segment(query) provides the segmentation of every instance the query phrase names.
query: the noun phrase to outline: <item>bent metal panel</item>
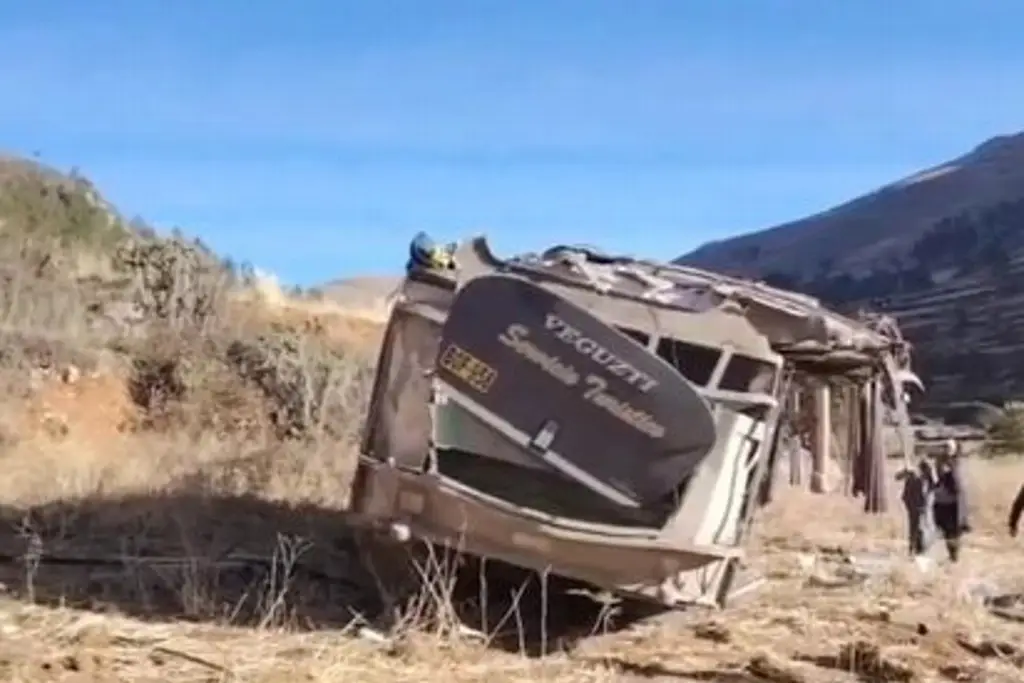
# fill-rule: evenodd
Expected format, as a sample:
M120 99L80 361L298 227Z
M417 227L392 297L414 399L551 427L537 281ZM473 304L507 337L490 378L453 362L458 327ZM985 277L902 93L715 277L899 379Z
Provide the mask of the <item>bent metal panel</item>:
M626 336L568 300L524 279L502 275L489 275L472 280L457 294L444 328L437 366L439 378L471 396L478 405L507 421L529 439L545 425L555 424L554 437L545 447L641 506L651 504L671 492L699 463L715 443L714 421L705 401L688 382L669 365Z

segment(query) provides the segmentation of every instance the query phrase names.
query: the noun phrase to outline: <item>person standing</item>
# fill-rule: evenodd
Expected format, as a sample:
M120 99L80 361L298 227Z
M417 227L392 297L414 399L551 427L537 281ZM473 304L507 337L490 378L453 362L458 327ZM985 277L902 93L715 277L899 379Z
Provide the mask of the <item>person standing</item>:
M936 483L933 501L933 515L936 526L943 536L950 561L955 563L959 560L962 536L970 531L966 493L962 476L959 442L951 438L947 443L944 452L937 458Z
M903 485L901 498L907 513L908 552L913 557L924 555L929 545L929 520L936 481L934 470L926 458L922 458L916 468L908 468L897 474L897 480L902 481Z

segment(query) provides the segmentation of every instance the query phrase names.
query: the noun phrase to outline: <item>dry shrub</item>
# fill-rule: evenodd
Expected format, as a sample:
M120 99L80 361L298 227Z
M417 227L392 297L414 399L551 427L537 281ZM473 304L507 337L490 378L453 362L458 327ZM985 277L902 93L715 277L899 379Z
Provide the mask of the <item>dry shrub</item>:
M120 246L115 257L115 267L131 277L133 300L147 320L161 323L178 332L202 331L223 312L225 298L233 276L222 263L195 243L190 243L178 237L167 239L131 239Z
M988 428L988 439L984 451L986 455L993 457L1024 454L1024 403L1016 401L1005 403L1002 411L993 420Z
M129 391L142 416L136 428L166 433L178 431L194 435L209 433L227 437L247 435L256 440L264 433L265 416L269 409L258 394L238 376L217 351L217 345L204 338L181 338L165 330L160 333L154 331L131 351L132 372L128 379Z
M166 334L153 334L132 351L134 372L130 380L131 393L145 415L143 428L165 431L179 429L195 432L211 430L224 436L246 434L254 440L302 440L312 442L351 440L365 408L372 379L372 365L365 358L325 346L316 339L292 332L280 331L252 339L226 337L187 339Z
M294 334L284 331L250 340L234 340L227 350L227 356L240 375L258 386L273 406L271 417L279 438L311 437L315 439L343 439L351 435L353 423L359 420L364 409L373 375L372 367L363 359L326 346L314 337Z
M262 325L242 307L229 307L230 286L239 284L220 262L197 245L176 238L168 240L149 239L128 241L117 253L117 266L132 277L132 299L147 321L147 332L139 341L125 346L134 359L135 371L131 380L132 393L144 413L144 429L212 430L221 434L245 434L252 439L344 440L351 436L353 422L360 418L372 372L369 363L327 343L315 327L284 327L267 322Z
M129 390L133 400L143 412L145 428L156 429L174 426L173 412L186 396L186 385L183 375L181 365L183 354L180 345L157 344L151 347L150 353L136 355L133 359L133 373L129 382Z

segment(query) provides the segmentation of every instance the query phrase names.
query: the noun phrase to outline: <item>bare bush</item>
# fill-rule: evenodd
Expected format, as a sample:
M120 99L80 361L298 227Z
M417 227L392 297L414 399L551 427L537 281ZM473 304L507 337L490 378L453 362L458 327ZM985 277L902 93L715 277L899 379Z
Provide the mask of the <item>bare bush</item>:
M252 382L261 389L274 406L271 417L280 438L294 438L303 437L341 439L351 435L353 424L357 422L368 398L373 372L372 366L361 358L349 356L342 351L328 347L313 337L294 333L280 332L250 340L234 340L226 354L241 376Z
M219 261L196 245L176 237L167 239L134 239L126 242L117 250L114 267L132 277L132 300L147 319L164 323L175 331L204 330L222 311L232 276Z

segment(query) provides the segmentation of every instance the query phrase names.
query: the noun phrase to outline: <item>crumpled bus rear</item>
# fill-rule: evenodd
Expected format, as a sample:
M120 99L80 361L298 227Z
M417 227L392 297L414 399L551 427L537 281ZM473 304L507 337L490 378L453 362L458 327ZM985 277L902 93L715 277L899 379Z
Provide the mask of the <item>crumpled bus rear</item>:
M782 360L740 312L711 307L682 310L631 300L521 273L503 272L478 251L462 254L463 280L411 273L389 322L353 494L353 508L362 518L400 538L416 538L539 571L549 571L623 594L671 605L724 603L738 568L744 531L754 509L753 495L773 446L779 408Z

